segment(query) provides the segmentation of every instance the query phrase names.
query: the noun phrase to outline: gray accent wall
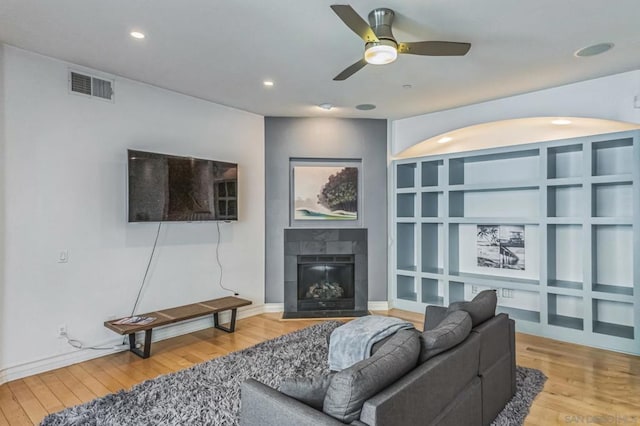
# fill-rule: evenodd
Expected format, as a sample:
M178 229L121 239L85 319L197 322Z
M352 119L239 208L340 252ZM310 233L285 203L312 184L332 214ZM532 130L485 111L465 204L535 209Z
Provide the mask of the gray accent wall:
M0 168L3 172L0 175L0 310L5 311L4 301L5 283L5 215L5 208L6 204L5 195L5 172L6 168L5 159L5 118L6 110L4 85L5 83L5 76L4 45L0 43ZM0 347L7 347L9 342L5 342L3 330L0 327ZM3 354L0 350L0 368L5 365L3 361Z
M368 259L369 301L387 301L387 120L323 118L299 118L265 117L265 170L266 226L265 303L284 303L284 229L289 227L290 202L289 163L290 159L310 158L323 159L361 159L363 184L362 193L362 227L368 229ZM333 228L329 222L326 228Z

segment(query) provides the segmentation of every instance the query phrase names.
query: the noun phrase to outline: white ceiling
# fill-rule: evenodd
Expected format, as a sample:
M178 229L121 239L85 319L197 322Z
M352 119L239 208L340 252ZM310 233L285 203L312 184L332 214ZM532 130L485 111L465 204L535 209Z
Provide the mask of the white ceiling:
M368 66L344 82L334 82L332 78L362 56L363 42L330 10L332 0L0 0L0 41L57 58L267 116L329 116L397 119L640 68L640 0L387 0L380 2L353 0L348 3L364 18L374 7L389 7L397 13L393 31L398 41L443 40L473 43L470 52L465 57L423 57L403 54L392 65ZM572 54L580 48L600 42L615 42L613 50L596 57L578 58ZM128 33L136 28L148 35L142 42L131 38ZM354 106L365 102L377 105L374 111L357 111ZM328 113L313 106L327 101L337 107ZM262 86L263 79L273 79L275 86L268 89Z

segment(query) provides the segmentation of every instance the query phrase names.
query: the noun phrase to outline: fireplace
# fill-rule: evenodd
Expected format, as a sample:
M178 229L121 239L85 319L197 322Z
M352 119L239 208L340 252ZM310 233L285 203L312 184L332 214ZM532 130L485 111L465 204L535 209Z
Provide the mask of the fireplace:
M355 291L354 274L354 255L327 255L303 255L297 256L298 262L298 302L298 311L335 310L353 310L355 306L354 295Z
M319 229L284 229L284 318L345 317L350 317L367 315L368 289L367 230L361 228Z

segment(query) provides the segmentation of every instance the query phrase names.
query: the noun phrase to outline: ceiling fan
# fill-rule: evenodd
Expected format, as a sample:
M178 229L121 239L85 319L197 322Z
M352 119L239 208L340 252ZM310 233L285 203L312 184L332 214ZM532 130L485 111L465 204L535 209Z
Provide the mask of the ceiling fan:
M345 80L368 64L387 64L396 60L398 54L408 54L434 56L463 56L469 51L471 44L467 43L440 41L397 42L392 33L392 25L395 14L393 10L386 8L378 8L371 11L368 16L369 24L355 12L350 5L330 5L332 9L348 27L365 41L365 48L364 57L345 69L332 80L337 81Z

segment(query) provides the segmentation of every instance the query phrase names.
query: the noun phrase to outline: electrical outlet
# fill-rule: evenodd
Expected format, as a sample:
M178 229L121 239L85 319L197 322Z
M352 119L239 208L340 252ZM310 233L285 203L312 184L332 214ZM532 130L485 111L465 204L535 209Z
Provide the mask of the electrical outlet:
M57 333L58 337L63 337L67 335L67 328L66 324L60 324L57 329Z
M473 284L471 290L473 294L478 293L478 287L474 285Z
M502 297L505 298L513 298L514 296L514 291L513 289L509 289L503 288L502 291Z

